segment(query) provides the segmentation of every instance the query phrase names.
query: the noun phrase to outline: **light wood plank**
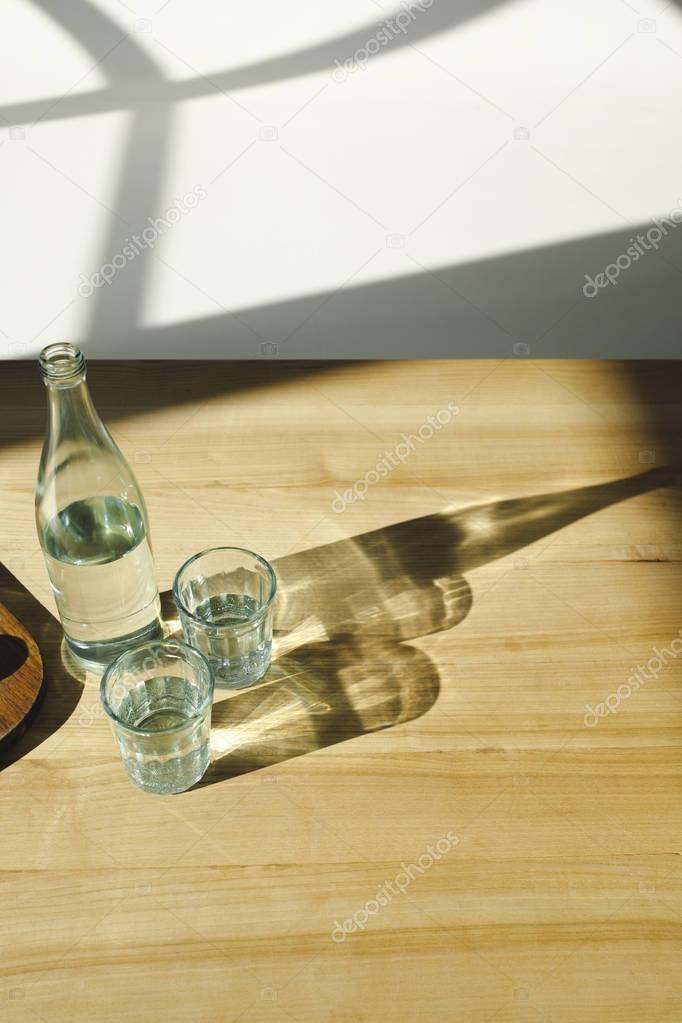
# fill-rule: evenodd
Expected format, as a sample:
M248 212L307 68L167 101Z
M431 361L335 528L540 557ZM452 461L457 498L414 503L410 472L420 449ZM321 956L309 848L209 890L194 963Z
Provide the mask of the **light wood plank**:
M164 590L187 555L213 544L240 543L275 561L286 598L279 612L279 655L269 681L248 693L217 697L213 727L214 763L203 785L178 797L151 797L132 788L122 771L92 677L71 678L63 668L49 589L33 524L33 489L44 419L42 387L33 366L4 364L0 421L3 561L29 593L6 581L0 595L37 636L45 662L49 690L36 721L0 774L1 1018L10 1022L103 1023L108 1020L218 1023L416 1020L518 1023L675 1023L682 1018L681 946L682 932L682 658L673 657L592 727L584 716L681 634L680 491L654 470L679 452L682 372L676 364L516 361L336 365L92 363L92 394L142 483L149 504L159 581ZM341 513L331 503L451 400L459 413ZM458 841L341 942L332 939L335 922L347 920L450 831Z

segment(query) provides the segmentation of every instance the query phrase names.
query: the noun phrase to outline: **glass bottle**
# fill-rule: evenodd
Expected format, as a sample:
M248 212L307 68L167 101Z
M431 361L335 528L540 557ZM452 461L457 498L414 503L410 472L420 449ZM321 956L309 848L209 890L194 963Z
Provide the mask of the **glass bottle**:
M75 656L93 667L104 666L129 647L161 635L160 602L154 572L146 506L134 474L96 412L87 387L85 359L76 345L56 342L43 349L38 362L47 389L48 423L40 464L36 492L36 524L67 645Z

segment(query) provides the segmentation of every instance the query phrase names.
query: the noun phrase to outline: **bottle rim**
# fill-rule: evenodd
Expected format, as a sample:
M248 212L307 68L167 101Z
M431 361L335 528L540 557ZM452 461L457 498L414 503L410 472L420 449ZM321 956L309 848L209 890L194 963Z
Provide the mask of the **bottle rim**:
M85 359L79 348L71 342L55 342L42 349L39 356L39 365L43 377L48 380L63 381L82 374L85 370Z

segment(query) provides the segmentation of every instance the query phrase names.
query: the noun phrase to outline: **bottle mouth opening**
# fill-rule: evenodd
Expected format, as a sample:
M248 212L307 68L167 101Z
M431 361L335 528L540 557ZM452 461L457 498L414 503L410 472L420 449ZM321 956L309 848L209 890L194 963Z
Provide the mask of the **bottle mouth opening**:
M85 369L85 360L79 348L74 344L67 342L58 342L47 346L41 352L39 358L39 364L43 378L51 380L62 381L70 379L83 373Z

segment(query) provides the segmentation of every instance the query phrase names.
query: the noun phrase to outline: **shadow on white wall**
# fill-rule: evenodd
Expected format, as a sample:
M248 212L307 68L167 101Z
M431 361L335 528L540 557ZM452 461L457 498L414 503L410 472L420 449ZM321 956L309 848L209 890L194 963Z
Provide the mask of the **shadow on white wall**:
M624 266L633 236L650 230L653 221L620 213L571 172L576 154L565 144L565 161L555 162L557 137L542 137L496 102L506 75L495 79L493 63L505 64L497 50L487 51L494 88L488 96L421 47L428 43L456 50L460 39L496 42L499 25L526 25L528 3L414 0L405 29L386 30L410 5L385 12L329 39L205 74L163 45L165 3L150 17L123 26L117 4L32 0L33 5L79 44L94 65L64 94L5 105L0 116L7 127L0 158L25 141L28 159L41 160L78 189L59 133L70 119L78 119L86 151L94 119L116 116L117 166L108 169L114 189L91 266L53 312L48 277L25 279L21 257L4 272L9 300L22 296L5 336L6 355L24 357L64 331L78 335L90 356L244 358L581 355L627 356L677 354L676 308L681 242L672 226L658 244ZM612 20L596 5L594 41L614 32L619 45L538 120L538 128L605 67L658 32L656 21L627 23L627 9ZM383 129L363 122L364 99L395 120L391 124L391 142L405 158L396 166L371 163L372 141ZM208 202L169 224L169 184L180 181L189 189L203 179ZM633 210L661 209L668 179L647 176L633 193ZM63 245L65 263L82 265L84 244L74 220L74 236L59 239L46 223L42 243ZM336 116L347 137L315 152L316 104L323 103L325 128ZM589 299L582 291L587 275L596 275L620 258L618 278ZM212 141L192 145L197 103L210 105L199 118ZM149 244L133 242L153 223L166 224ZM333 75L360 55L360 64L336 82ZM182 79L168 73L169 53L182 69ZM681 33L674 4L668 32ZM54 151L63 152L69 170L53 164ZM402 77L408 60L424 75ZM101 88L88 87L93 72L105 77ZM33 324L51 312L50 321L33 334ZM316 86L300 105L302 84ZM435 121L419 135L417 120ZM41 257L35 237L27 247ZM396 70L403 87L394 92ZM506 66L519 69L523 56Z

